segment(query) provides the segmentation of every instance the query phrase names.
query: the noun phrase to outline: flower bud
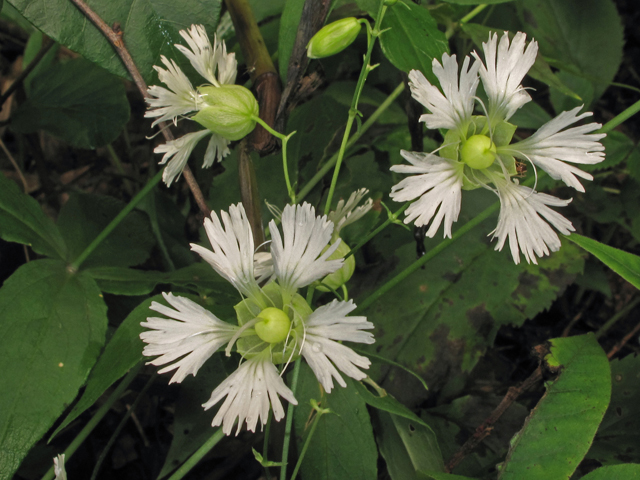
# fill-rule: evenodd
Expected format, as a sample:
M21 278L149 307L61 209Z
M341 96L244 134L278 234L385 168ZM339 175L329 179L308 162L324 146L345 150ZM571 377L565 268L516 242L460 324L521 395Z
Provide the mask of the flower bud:
M349 17L334 22L325 26L314 35L307 45L307 56L312 59L327 57L338 53L348 47L356 38L361 29L361 24L355 17Z
M490 138L484 135L473 135L465 141L460 149L460 159L470 167L476 169L484 169L490 166L494 161L496 157L496 145L492 142Z
M250 90L239 85L223 85L219 87L211 86L199 87L199 93L204 104L193 119L211 131L222 136L227 139L233 141L243 138L255 128L256 123L254 119L259 113L258 103Z
M325 292L331 291L326 286L336 290L339 288L349 280L355 271L355 259L354 255L350 255L344 262L343 266L338 270L324 277L321 281L322 284L317 287L317 290ZM348 254L351 249L343 240L331 256L328 257L328 260L333 260L343 258Z
M257 335L262 340L269 343L278 343L285 340L289 332L291 323L289 317L280 309L272 307L268 307L260 312L257 317L261 319L254 327Z

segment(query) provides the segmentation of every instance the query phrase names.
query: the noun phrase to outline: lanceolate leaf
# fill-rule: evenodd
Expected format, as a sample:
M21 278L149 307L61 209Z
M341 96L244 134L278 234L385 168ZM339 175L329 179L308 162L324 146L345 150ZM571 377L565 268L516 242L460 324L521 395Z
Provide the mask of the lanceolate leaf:
M23 133L31 133L42 129L77 147L91 149L105 145L115 140L129 119L130 110L124 86L120 79L106 72L92 63L80 58L66 63L58 63L47 69L32 81L30 97L24 102L11 117L11 126L13 130Z
M512 441L511 446L498 480L547 480L551 478L569 478L585 455L608 406L611 392L611 384L609 364L605 354L592 334L550 340L550 352L543 359L550 368L559 372L557 379L547 384L547 391L526 421L524 427Z
M72 401L83 384L103 345L107 326L106 307L93 280L84 273L70 274L62 260L35 260L21 267L8 279L0 290L0 316L3 322L3 333L0 337L0 369L3 373L0 377L0 479L9 479L33 444L43 436L57 418Z
M204 24L212 35L218 22L221 0L186 0L178 2L169 2L162 0L117 0L106 2L99 0L90 0L86 2L108 25L118 24L123 32L123 40L147 84L156 78L152 66L160 64L160 55L182 60L173 45L177 43L184 43L178 32L189 27L192 23ZM31 22L50 37L113 73L125 77L129 77L121 61L102 33L69 0L11 0L10 3Z
M620 276L632 284L637 288L640 288L640 257L632 254L601 243L587 237L576 234L572 234L567 238L595 256Z
M39 204L30 196L21 192L15 183L0 173L0 235L4 240L22 243L30 246L37 253L53 257L66 258L66 246L60 233L52 220L44 214Z

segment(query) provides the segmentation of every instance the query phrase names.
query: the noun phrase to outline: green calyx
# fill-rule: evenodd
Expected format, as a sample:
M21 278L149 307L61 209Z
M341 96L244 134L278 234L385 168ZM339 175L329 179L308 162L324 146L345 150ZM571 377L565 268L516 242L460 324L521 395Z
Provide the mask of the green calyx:
M203 105L193 119L211 131L231 141L240 140L252 131L256 124L255 118L259 115L259 106L251 91L239 85L223 85L219 87L211 86L200 87L199 91Z
M349 280L355 271L355 257L352 255L346 259L342 267L336 271L326 276L321 280L321 284L317 286L317 290L325 292L331 291L329 289L337 290ZM343 258L348 254L351 249L344 241L341 241L338 247L331 256L328 257L328 260L334 260Z
M291 322L287 314L283 311L277 308L269 307L260 312L256 318L263 319L254 326L256 333L260 339L268 343L278 343L285 340L289 332L291 326Z
M492 165L496 157L496 145L492 142L490 138L484 135L473 135L464 142L460 149L460 159L470 167L474 169L485 169Z
M355 40L361 29L361 23L354 17L349 17L331 23L325 26L316 33L311 39L307 45L307 56L312 59L322 58L334 55L345 49Z

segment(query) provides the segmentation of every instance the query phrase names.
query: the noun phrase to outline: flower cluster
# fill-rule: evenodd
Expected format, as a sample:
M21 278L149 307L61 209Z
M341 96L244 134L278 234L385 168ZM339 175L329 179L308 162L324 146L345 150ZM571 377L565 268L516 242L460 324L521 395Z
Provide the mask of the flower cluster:
M224 433L229 434L238 419L237 434L246 420L247 429L254 431L259 420L265 425L271 407L277 421L285 415L279 396L296 405L296 399L281 377L276 365L285 365L302 355L326 391L331 392L334 378L341 386L347 386L339 372L360 381L366 376L360 369L369 367L370 361L339 342L374 343L373 335L365 331L374 327L364 316L347 317L356 307L352 301L335 301L313 310L297 291L342 268L343 260L330 258L339 246L339 240L330 245L335 224L325 217L316 216L314 208L306 203L302 205L286 206L281 217L282 233L273 221L269 225L272 237L271 256L274 280L261 287L256 278L253 235L242 204L232 205L228 212L221 212L220 218L214 213L205 222L205 229L213 250L196 245L191 246L219 274L233 285L244 298L236 305L237 325L226 322L191 300L171 294L163 295L169 306L154 302L150 308L164 316L148 318L142 325L150 329L139 336L147 343L143 353L147 356L158 356L150 364L166 365L159 373L175 371L169 383L180 382L189 374L195 375L206 360L224 346L228 356L234 346L243 359L241 365L213 391L210 400L203 405L206 410L225 399L213 420L213 426L222 425Z
M175 45L178 50L183 53L197 72L209 83L195 88L175 61L162 56L161 60L166 68L154 66L159 78L168 88L156 85L149 87L147 101L149 108L145 114L146 117L156 118L152 125L167 121L177 122L178 117L190 115L192 119L207 128L183 136L155 148L154 153L164 153L161 164L168 163L163 173L163 181L169 186L182 171L191 153L199 141L208 136L211 136L204 158L203 167L209 167L229 154L228 144L245 136L256 126L253 117L258 115L258 105L250 90L234 84L237 71L237 63L234 53L227 53L225 43L215 37L212 45L203 26L193 24L190 29L179 31L189 47Z
M508 237L513 260L519 264L521 251L528 262L537 263L536 258L560 249L560 239L550 225L565 235L575 230L571 222L550 208L568 205L570 201L557 198L518 184L518 162L529 162L534 169L541 168L551 176L583 193L584 189L577 177L590 180L592 176L571 164L596 164L604 159L603 146L598 142L606 135L591 133L602 127L598 123L569 127L592 113L578 114L580 107L561 113L528 138L512 143L516 127L508 121L515 112L531 99L521 81L535 62L538 46L534 40L525 47L526 35L518 32L511 42L506 32L498 43L498 34L491 35L488 42L483 44L485 62L474 52L474 64L467 56L459 73L456 56L444 54L441 63L434 59L433 72L439 80L442 91L430 83L421 72L414 70L409 74L412 96L430 111L419 118L431 129L445 129L444 141L437 154L402 151L402 155L411 165L393 165L392 171L414 175L406 178L392 188L391 197L398 203L417 199L406 211L405 223L415 222L417 226L429 226L426 235L432 238L444 222L444 236L451 237L452 224L457 220L461 205L462 190L482 187L492 190L500 198L501 206L497 228L492 232L497 241L496 250L501 250ZM484 105L475 95L480 80L488 97L488 104ZM485 115L473 115L476 102L480 103Z

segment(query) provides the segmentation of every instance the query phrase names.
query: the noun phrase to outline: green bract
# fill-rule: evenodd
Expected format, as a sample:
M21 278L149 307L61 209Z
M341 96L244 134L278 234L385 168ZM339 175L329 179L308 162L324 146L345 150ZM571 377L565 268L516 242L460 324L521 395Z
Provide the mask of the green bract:
M356 38L361 29L361 24L355 17L349 17L334 22L325 26L313 36L307 45L307 56L314 59L327 57L338 53L348 47Z
M199 92L205 105L192 119L213 132L220 135L229 140L233 141L241 139L254 130L256 123L254 119L259 115L259 106L251 91L239 85L223 85L219 87L211 86L200 87Z

